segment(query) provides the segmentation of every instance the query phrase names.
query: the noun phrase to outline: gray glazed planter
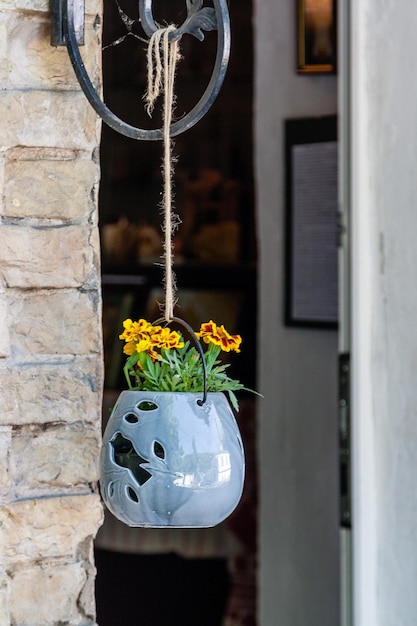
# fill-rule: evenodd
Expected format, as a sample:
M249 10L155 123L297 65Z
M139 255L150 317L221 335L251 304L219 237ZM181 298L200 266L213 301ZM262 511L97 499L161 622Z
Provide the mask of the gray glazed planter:
M120 520L130 526L151 527L211 527L223 521L237 506L242 494L245 468L243 445L236 421L226 398L223 393L209 393L201 407L201 393L187 393L123 391L116 402L105 431L100 460L100 484L102 496L109 510Z

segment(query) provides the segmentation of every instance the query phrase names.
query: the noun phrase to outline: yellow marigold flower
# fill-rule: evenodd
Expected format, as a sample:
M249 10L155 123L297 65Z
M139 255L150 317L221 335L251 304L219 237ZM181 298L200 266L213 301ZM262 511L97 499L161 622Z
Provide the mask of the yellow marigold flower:
M122 334L119 335L119 339L123 339L127 342L132 340L133 330L133 323L131 319L127 319L123 321L123 326L124 330Z
M181 334L175 331L172 331L167 327L161 329L156 333L152 334L151 338L152 344L156 347L165 349L182 348L184 345Z
M136 341L133 340L126 343L123 348L123 352L128 355L131 356L136 350Z
M149 336L152 336L159 333L163 330L161 326L154 326L151 324L149 324L149 326L148 330Z
M153 328L151 324L145 320L141 319L134 323L130 318L124 321L123 324L124 329L123 333L119 335L119 339L125 340L127 342L133 341L137 342L148 337L149 331Z
M148 340L142 340L137 344L136 349L137 353L145 352L149 355L152 360L152 361L161 360L162 358L160 354L154 350L154 346L151 340L147 339Z
M139 353L147 351L152 345L151 341L150 341L146 339L142 339L136 344L135 348L137 353Z

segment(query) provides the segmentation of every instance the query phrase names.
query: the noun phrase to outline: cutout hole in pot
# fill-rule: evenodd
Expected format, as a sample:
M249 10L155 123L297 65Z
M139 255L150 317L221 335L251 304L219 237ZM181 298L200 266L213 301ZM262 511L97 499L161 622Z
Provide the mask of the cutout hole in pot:
M114 483L113 481L109 483L108 488L108 497L111 498L114 496Z
M130 413L126 415L125 414L124 418L128 423L133 424L137 423L139 422L139 418L134 414L132 413Z
M154 453L157 457L161 459L165 459L165 451L162 445L157 441L155 441L153 446L154 452Z
M136 451L131 441L123 436L121 433L117 433L113 440L110 442L113 448L114 454L114 462L121 467L129 469L141 487L151 478L152 474L140 465L149 461L140 456Z
M128 486L126 490L127 492L128 497L134 502L137 503L139 502L139 498L138 496L132 487Z
M144 411L152 411L158 409L158 405L155 403L151 401L143 400L137 406L138 409Z

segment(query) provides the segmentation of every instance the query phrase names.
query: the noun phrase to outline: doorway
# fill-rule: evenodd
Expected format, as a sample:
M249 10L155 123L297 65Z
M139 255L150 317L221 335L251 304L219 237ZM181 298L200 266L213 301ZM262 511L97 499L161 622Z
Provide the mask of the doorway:
M244 357L232 360L233 375L251 388L256 388L256 317L257 261L253 180L252 102L253 95L252 0L242 0L238 6L231 6L232 50L227 76L215 104L195 127L175 139L175 204L182 223L174 241L180 316L194 326L211 317L244 337ZM238 419L245 445L247 477L243 498L236 512L217 528L202 530L129 529L108 514L96 542L98 624L104 626L139 624L182 626L186 623L213 626L256 626L256 518L255 404L251 397L241 397ZM122 371L123 362L122 345L117 339L124 318L159 317L157 303L160 298L162 275L160 265L161 243L159 206L161 190L161 143L129 140L103 125L101 147L102 176L99 201L102 256L103 325L105 360L104 422L120 390L125 388ZM122 119L140 128L154 128L162 125L158 111L150 121L145 114L142 99L146 84L145 44L137 38L141 34L136 1L114 1L105 5L103 29L103 82L105 103ZM212 71L216 46L216 34L208 32L203 43L184 36L176 83L176 115L189 111L205 89ZM155 21L182 23L186 16L186 0L154 0L153 7Z

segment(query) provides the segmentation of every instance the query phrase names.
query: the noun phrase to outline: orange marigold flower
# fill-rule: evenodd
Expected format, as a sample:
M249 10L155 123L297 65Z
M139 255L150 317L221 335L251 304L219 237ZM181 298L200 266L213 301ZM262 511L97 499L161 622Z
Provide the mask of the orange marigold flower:
M207 344L212 343L215 345L220 346L222 350L227 352L232 351L240 352L240 345L243 339L238 335L232 335L222 326L218 327L211 319L210 322L201 324L200 332L196 333L196 336Z
M240 352L240 346L242 339L240 335L230 335L226 330L223 325L219 328L217 328L217 334L219 342L217 345L220 345L222 349L227 352L231 351Z
M149 348L149 350L147 352L153 362L162 360L162 356L152 348Z
M202 323L200 328L200 332L195 333L198 339L202 339L206 343L216 343L217 340L217 325L211 320L207 323ZM213 341L214 338L216 341Z

